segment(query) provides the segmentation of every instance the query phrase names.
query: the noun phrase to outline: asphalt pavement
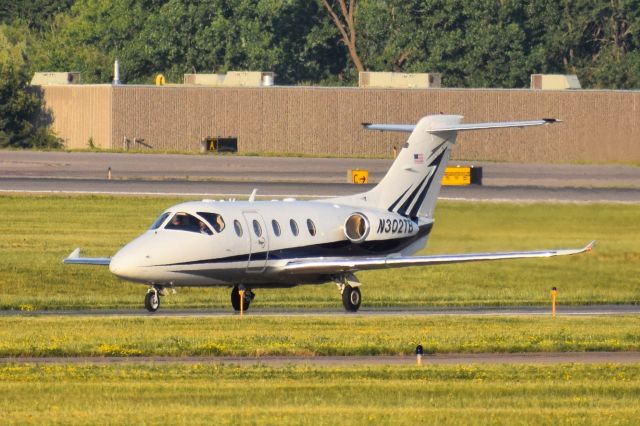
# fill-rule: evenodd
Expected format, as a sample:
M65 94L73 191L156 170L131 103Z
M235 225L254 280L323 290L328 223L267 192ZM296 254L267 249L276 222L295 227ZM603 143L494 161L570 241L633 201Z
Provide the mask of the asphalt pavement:
M243 315L258 317L264 316L293 317L317 316L326 317L355 317L414 316L547 316L551 314L549 306L472 306L470 307L440 308L362 308L356 312L347 312L342 309L273 309L256 307L246 311ZM229 308L219 309L161 309L157 312L151 313L142 309L60 310L38 311L0 310L0 316L57 316L80 317L196 317L234 317L240 315ZM557 310L557 316L599 316L640 315L640 305L588 305L570 306L558 305Z
M244 366L259 365L278 367L297 365L321 367L397 366L417 365L417 356L389 356L378 355L374 356L266 356L262 357L160 356L128 357L0 357L0 364L88 364L111 365L166 364L223 364ZM504 364L565 364L569 363L592 364L640 364L640 352L556 352L538 353L487 353L465 354L427 354L422 356L420 365L424 367L435 365Z
M354 159L232 156L71 152L0 151L0 192L55 193L90 193L144 195L178 195L212 197L247 197L255 187L261 197L328 197L352 194L366 190L382 178L391 164L392 159ZM640 203L640 167L604 165L521 164L478 162L473 165L483 167L483 184L460 187L443 187L440 198L472 200L516 201L603 202ZM347 182L348 169L365 169L369 171L370 185L355 185ZM452 161L450 165L472 165L467 162Z

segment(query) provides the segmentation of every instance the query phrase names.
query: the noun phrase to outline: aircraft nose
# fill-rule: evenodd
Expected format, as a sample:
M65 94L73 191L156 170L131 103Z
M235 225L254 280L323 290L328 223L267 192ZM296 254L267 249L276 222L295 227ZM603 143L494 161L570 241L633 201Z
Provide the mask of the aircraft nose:
M123 253L124 249L119 250L112 258L109 267L111 273L121 278L125 278L130 272L131 267L130 262L127 258L128 257Z
M152 268L152 259L157 251L154 247L156 242L153 235L147 233L142 235L130 242L118 251L112 258L110 264L110 269L111 273L120 278L128 281L137 282L148 282L154 280L154 268Z
M117 252L112 258L109 267L111 273L116 276L122 279L134 281L141 279L140 272L141 272L139 259L139 255L133 252L132 248L128 245Z

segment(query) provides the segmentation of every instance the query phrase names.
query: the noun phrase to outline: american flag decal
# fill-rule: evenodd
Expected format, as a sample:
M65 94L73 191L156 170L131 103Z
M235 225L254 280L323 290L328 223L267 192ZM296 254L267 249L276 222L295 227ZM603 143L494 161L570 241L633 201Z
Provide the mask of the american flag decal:
M415 165L416 164L423 164L424 162L424 158L423 154L414 154L413 156Z

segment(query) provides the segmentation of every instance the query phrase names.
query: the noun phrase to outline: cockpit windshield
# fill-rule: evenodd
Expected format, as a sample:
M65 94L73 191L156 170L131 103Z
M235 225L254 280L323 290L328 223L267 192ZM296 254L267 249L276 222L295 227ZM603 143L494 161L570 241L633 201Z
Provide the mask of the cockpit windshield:
M219 233L224 230L226 225L225 222L220 214L207 212L197 212L197 214L204 218L211 226L215 231Z
M155 220L149 229L152 230L154 230L160 227L171 213L167 212L164 212Z
M211 229L201 220L187 213L182 212L178 212L170 220L165 227L165 229L174 230L178 230L199 233L204 234L211 235L212 233Z

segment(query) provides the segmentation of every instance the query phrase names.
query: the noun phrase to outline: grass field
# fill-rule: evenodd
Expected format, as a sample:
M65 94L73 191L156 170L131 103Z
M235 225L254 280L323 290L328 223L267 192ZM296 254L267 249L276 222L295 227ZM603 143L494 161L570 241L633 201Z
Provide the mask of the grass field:
M640 205L533 204L440 202L436 212L436 225L425 254L579 247L594 239L599 241L593 253L567 258L508 261L415 268L360 273L363 295L363 306L434 306L547 304L551 286L559 287L559 303L572 304L617 303L639 303L640 296ZM146 287L116 280L105 267L63 266L60 261L76 247L82 247L85 255L108 256L147 228L161 210L183 199L150 197L140 198L97 196L36 196L2 195L0 201L5 220L0 225L0 309L141 308ZM339 295L334 285L298 287L290 290L258 290L254 306L279 307L341 307ZM209 289L181 289L178 294L164 299L162 308L183 307L229 307L229 289Z
M469 316L399 317L395 316L361 317L354 316L336 317L330 316L286 317L264 316L187 318L183 317L0 317L0 357L104 356L253 356L292 355L412 355L417 344L422 344L426 353L540 352L563 351L640 351L640 315L606 317L499 317Z
M574 365L536 366L462 366L317 368L303 367L274 368L195 364L191 365L136 366L132 365L0 365L0 409L3 424L348 424L635 424L640 414L640 366L607 365L603 366Z

